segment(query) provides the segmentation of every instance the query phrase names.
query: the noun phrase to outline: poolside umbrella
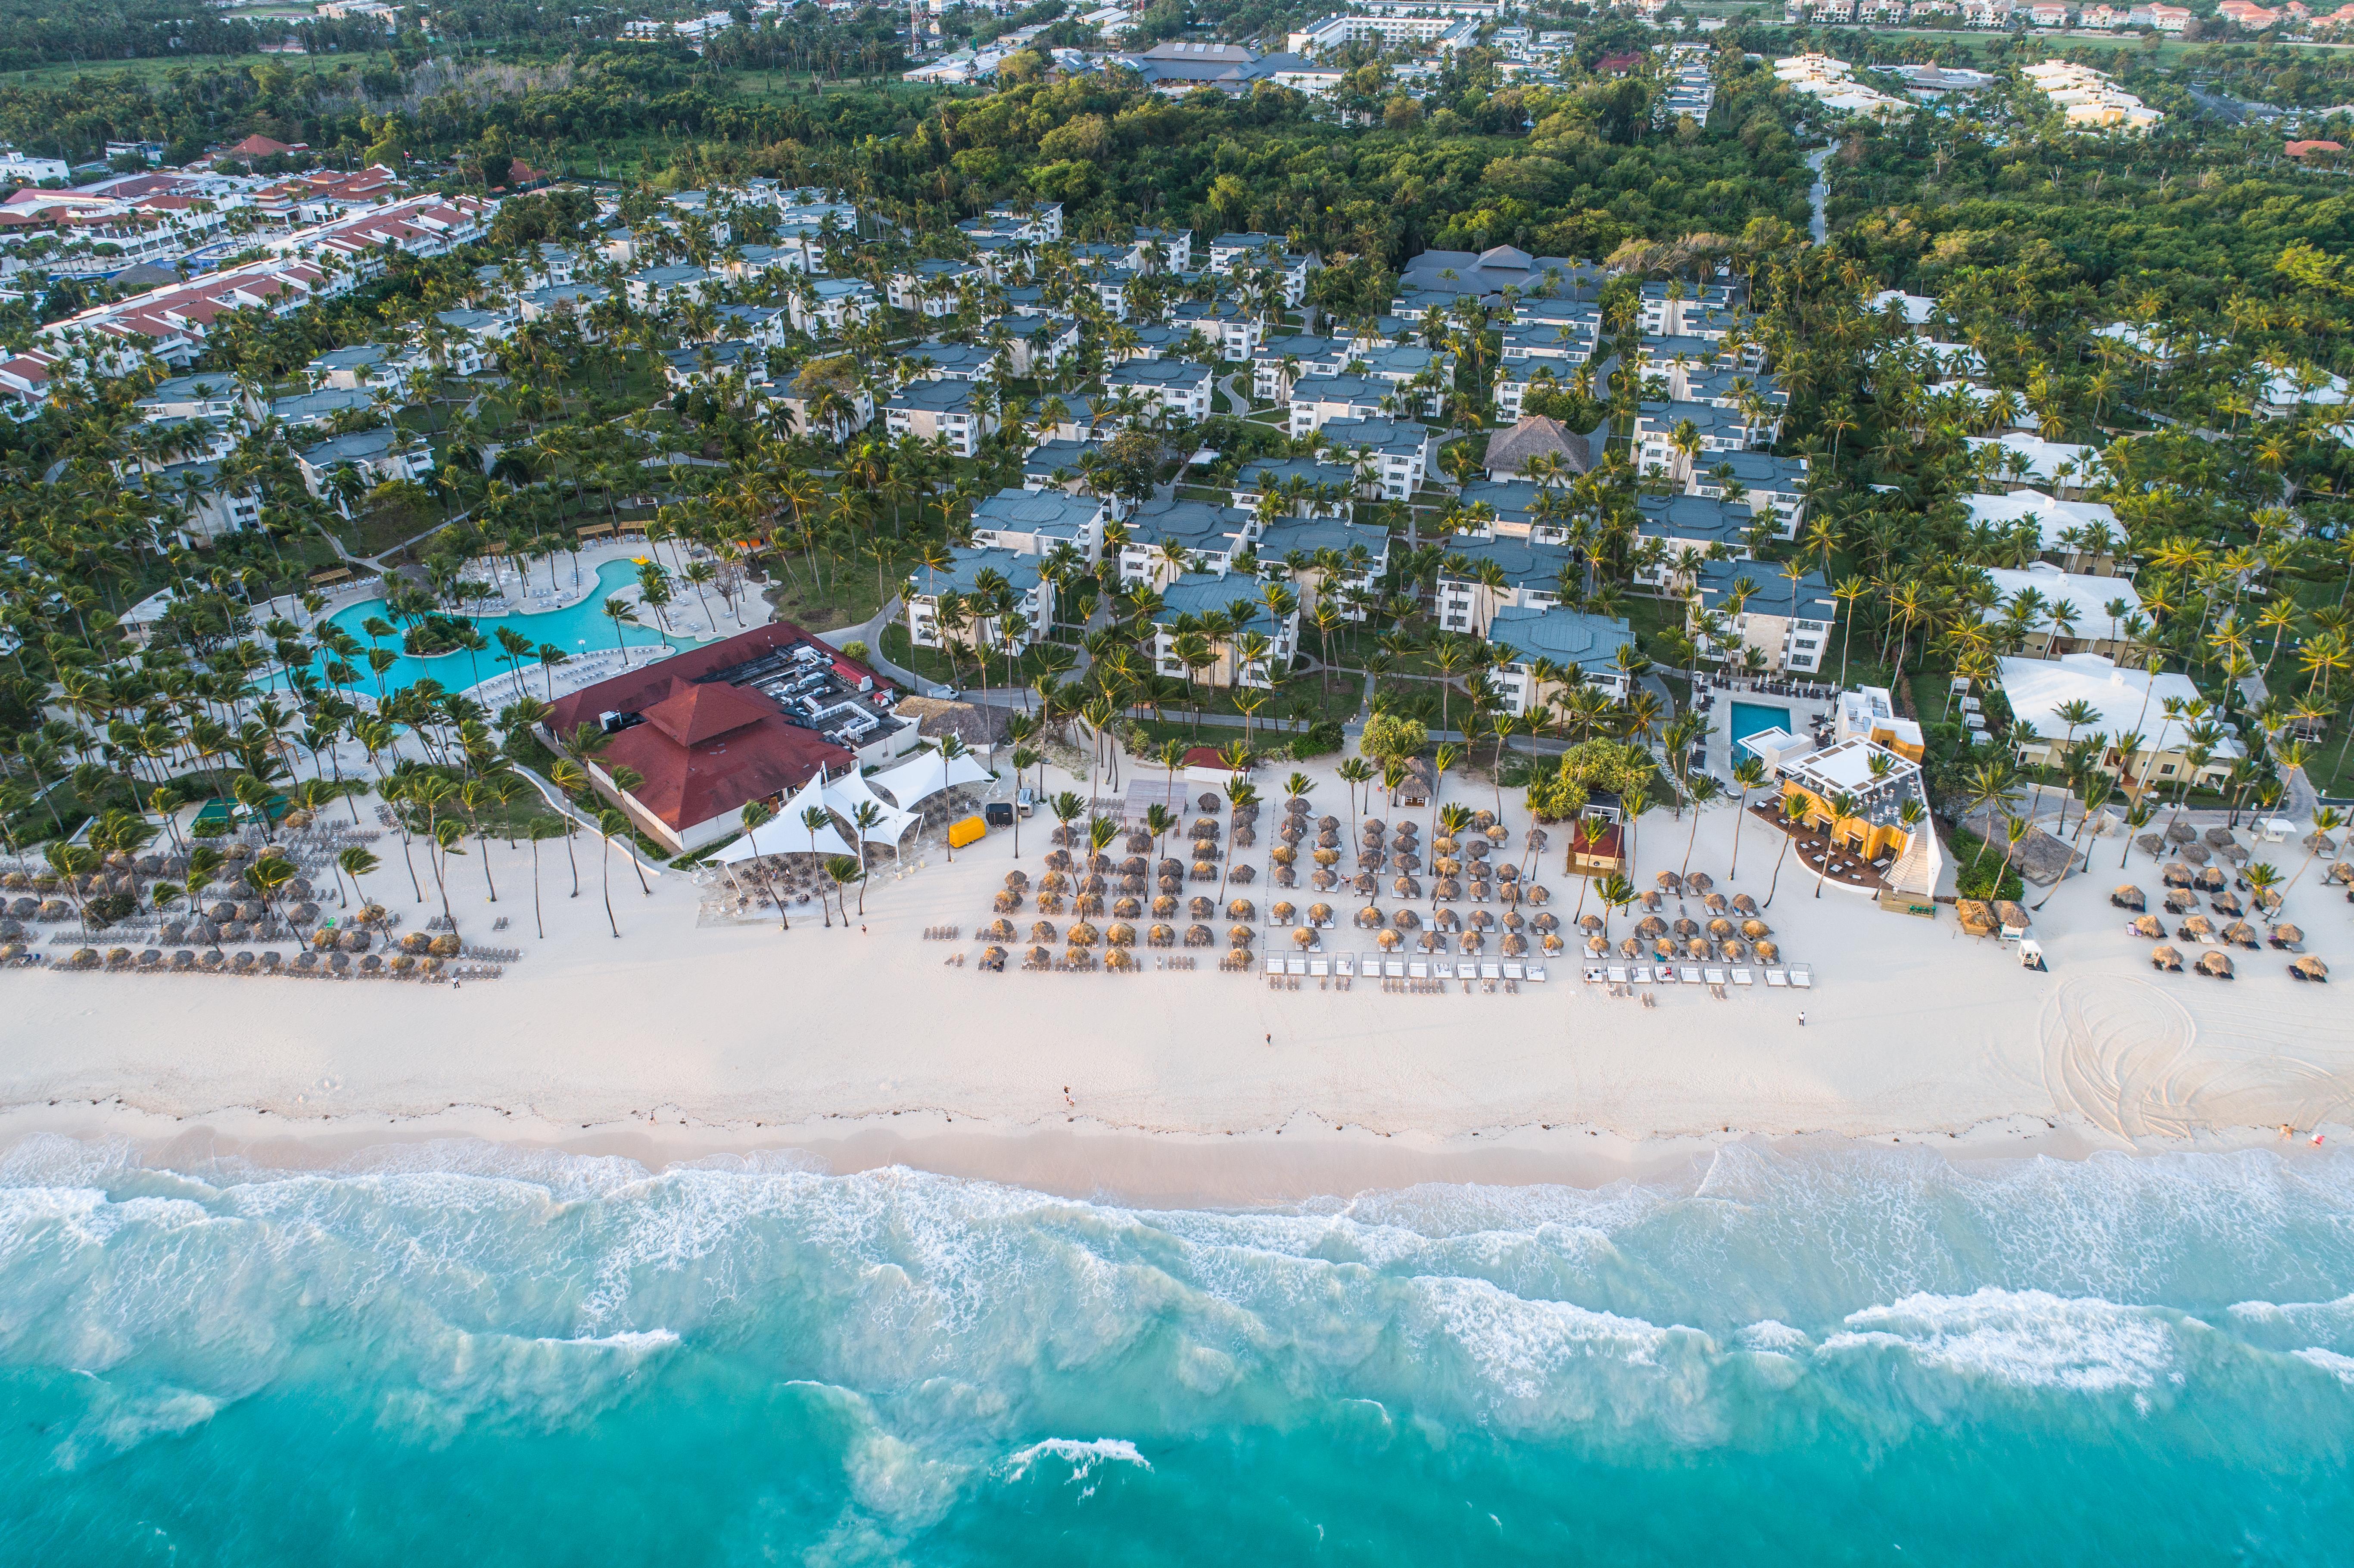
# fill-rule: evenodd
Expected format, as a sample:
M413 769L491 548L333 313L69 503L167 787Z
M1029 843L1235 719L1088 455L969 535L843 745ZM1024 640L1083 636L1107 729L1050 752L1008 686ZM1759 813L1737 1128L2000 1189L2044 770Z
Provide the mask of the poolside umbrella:
M2292 979L2326 983L2328 972L2327 965L2317 956L2306 955L2295 959L2289 967Z
M1669 928L1667 922L1657 916L1648 916L1636 927L1637 934L1646 938L1655 938L1666 933Z
M2146 895L2141 889L2132 885L2119 885L2109 896L2113 906L2138 912L2147 908Z
M1189 948L1212 946L1215 937L1208 925L1196 923L1189 926L1184 938L1184 945Z
M1386 917L1378 906L1368 906L1358 910L1353 918L1354 925L1360 929L1370 929L1379 927L1384 925Z
M2181 969L2181 956L2178 949L2169 945L2162 944L2151 949L2151 961L2154 968L2169 972L2179 972Z
M1310 924L1319 927L1328 926L1332 922L1334 911L1329 903L1319 902L1310 906L1308 912L1308 917Z
M1304 950L1313 946L1316 940L1316 935L1311 928L1300 927L1294 930L1291 935L1295 946Z
M1397 911L1393 917L1394 925L1401 929L1415 929L1420 927L1421 919L1418 914L1411 908L1405 908Z
M1031 938L1035 943L1050 943L1057 940L1057 928L1051 921L1040 920L1032 925Z
M1141 916L1142 907L1140 901L1134 897L1122 897L1116 901L1112 907L1112 914L1117 918L1132 920Z
M2165 929L2159 919L2154 915L2144 914L2129 924L2129 929L2134 935L2149 939L2157 939L2163 937Z
M1403 939L1397 930L1384 929L1378 933L1375 939L1378 945L1385 951L1395 949Z
M2246 921L2241 920L2225 927L2220 933L2221 940L2252 949L2257 948L2262 945L2255 928Z
M1255 933L1252 927L1237 924L1230 927L1228 934L1230 945L1236 948L1248 948L1254 940Z
M2274 948L2294 948L2303 942L2304 935L2300 928L2293 924L2285 923L2274 927L2270 939Z
M1434 928L1451 932L1461 928L1462 922L1457 912L1452 909L1443 909L1437 912L1432 922Z
M1228 904L1226 912L1228 918L1235 920L1251 920L1257 917L1256 903L1248 899L1235 898Z
M2198 961L2197 968L2202 973L2211 977L2228 980L2236 978L2232 963L2228 956L2219 951L2211 951L2202 955Z
M1744 937L1753 941L1771 935L1771 928L1762 919L1752 918L1742 921L1740 928Z
M1111 946L1121 947L1130 946L1135 942L1137 933L1133 925L1119 921L1109 926L1105 935L1107 943Z

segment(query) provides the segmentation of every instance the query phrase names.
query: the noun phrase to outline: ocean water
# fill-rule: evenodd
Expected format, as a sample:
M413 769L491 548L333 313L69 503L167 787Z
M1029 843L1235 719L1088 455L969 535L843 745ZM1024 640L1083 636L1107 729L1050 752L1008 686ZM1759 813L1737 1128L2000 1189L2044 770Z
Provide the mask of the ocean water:
M1600 1189L1431 1186L1264 1212L1140 1211L899 1170L842 1178L743 1160L668 1171L469 1144L405 1147L328 1172L144 1170L118 1150L50 1139L0 1156L0 1563L15 1564L1286 1563L2290 1563L2354 1560L2354 1158L2306 1151L1951 1167L1928 1152L1722 1153L1681 1181Z

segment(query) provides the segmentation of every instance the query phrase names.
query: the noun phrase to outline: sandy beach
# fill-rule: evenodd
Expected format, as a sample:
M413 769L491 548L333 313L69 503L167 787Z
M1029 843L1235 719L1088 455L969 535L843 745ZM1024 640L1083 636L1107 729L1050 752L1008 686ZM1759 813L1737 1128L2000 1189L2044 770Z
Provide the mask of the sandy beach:
M1649 1008L1580 983L1566 962L1516 994L1275 991L1257 974L1177 971L992 974L943 961L978 945L923 940L925 927L957 923L970 939L1008 868L1039 868L1048 838L1042 820L991 836L949 862L931 845L896 877L885 852L849 929L797 909L791 925L698 921L702 892L685 873L661 872L649 896L617 855L611 893L623 938L606 926L596 842L581 842L578 898L560 844L542 852L546 939L534 936L528 854L493 846L500 902L485 901L479 865L457 863L451 895L469 937L525 948L502 980L461 986L13 969L0 975L0 1140L48 1130L303 1161L387 1141L460 1136L625 1154L648 1163L766 1151L847 1170L896 1162L1072 1192L1227 1202L1437 1180L1593 1182L1657 1171L1731 1138L1931 1140L1956 1154L2236 1146L2354 1122L2354 1033L2337 1020L2333 990L2291 980L2284 953L2239 952L2239 980L2155 972L2106 896L2120 879L2156 890L2155 865L2110 839L2036 917L2051 971L2022 969L2011 947L1963 936L1953 919L1899 916L1787 861L1767 915L1787 958L1814 967L1812 992L1662 987ZM1702 816L1690 863L1763 900L1780 840L1750 820L1737 880L1726 881L1735 810L1719 806ZM2311 949L2336 964L2349 910L2315 868L2288 898ZM1659 812L1644 821L1636 881L1682 863L1689 824ZM403 910L415 904L393 842L370 894ZM1576 901L1555 850L1543 873L1566 925ZM1319 806L1346 814L1343 786L1315 769ZM1344 927L1327 947L1367 947Z

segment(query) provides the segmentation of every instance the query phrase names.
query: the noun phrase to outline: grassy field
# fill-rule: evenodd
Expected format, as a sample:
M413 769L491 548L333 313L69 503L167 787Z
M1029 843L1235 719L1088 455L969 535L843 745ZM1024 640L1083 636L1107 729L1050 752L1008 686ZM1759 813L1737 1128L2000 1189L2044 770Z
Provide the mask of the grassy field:
M57 63L6 73L0 79L22 87L61 88L87 77L130 77L143 82L160 81L175 71L249 69L266 60L296 75L366 69L390 57L340 52L322 55L208 55Z

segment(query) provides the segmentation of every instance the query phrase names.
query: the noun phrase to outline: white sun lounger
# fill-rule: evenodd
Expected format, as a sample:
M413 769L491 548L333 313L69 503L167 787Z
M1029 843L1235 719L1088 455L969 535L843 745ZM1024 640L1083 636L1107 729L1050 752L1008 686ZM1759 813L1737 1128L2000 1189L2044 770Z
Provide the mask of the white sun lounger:
M1526 978L1534 982L1543 982L1546 979L1545 971L1541 965L1529 965L1526 969Z
M1407 966L1408 978L1427 979L1430 973L1429 965L1425 961L1410 961Z
M1637 965L1632 967L1629 972L1629 978L1632 983L1647 985L1652 983L1653 972L1649 965Z
M1500 966L1495 962L1483 962L1479 965L1480 978L1487 980L1496 980L1501 978Z
M1340 954L1332 957L1333 973L1337 976L1353 978L1356 971L1354 955Z
M1745 967L1736 967L1730 971L1733 983L1742 986L1748 986L1755 983L1753 972Z
M1455 966L1449 962L1434 962L1431 971L1435 978L1444 980L1455 979Z
M1784 970L1776 969L1767 969L1765 972L1766 983L1770 988L1787 988L1789 983L1787 973Z
M1603 969L1592 966L1585 966L1582 972L1585 982L1588 984L1602 984L1606 979L1606 974Z
M1680 969L1679 974L1681 984L1702 984L1702 971L1698 966L1686 965Z
M1325 958L1319 957L1309 959L1309 971L1310 975L1321 977L1329 975L1331 971L1331 964Z
M1703 971L1706 983L1714 986L1721 986L1728 982L1726 972L1722 969L1711 967Z
M1503 979L1517 980L1523 978L1523 965L1507 962L1502 966Z
M1383 972L1385 978L1405 978L1405 965L1402 959L1387 959L1383 961Z
M1798 989L1811 989L1812 980L1810 969L1794 966L1789 972L1792 985Z
M1292 975L1305 975L1308 971L1307 960L1301 957L1291 957L1286 962L1286 972Z
M1263 956L1264 971L1270 974L1279 974L1284 972L1284 960L1282 956L1270 950Z
M1614 984L1623 984L1628 982L1629 978L1628 971L1625 966L1614 965L1607 968L1606 973L1609 981Z

